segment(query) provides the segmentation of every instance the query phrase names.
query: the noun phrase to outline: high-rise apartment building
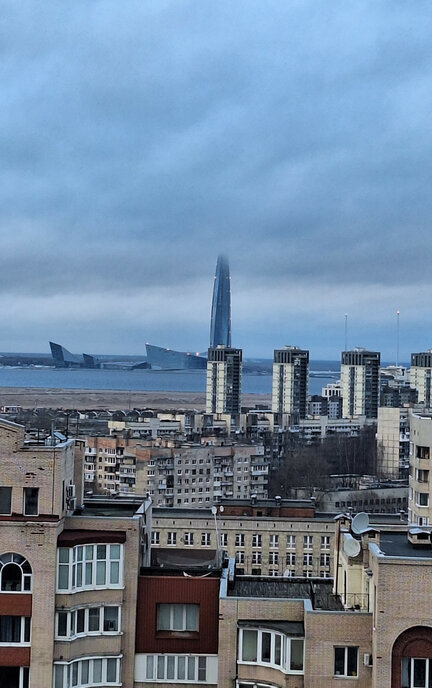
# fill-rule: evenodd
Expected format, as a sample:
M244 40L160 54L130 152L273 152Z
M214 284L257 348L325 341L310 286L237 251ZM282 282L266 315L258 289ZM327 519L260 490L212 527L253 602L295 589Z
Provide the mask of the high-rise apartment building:
M410 465L409 488L408 517L409 522L421 526L432 526L431 471L432 441L432 414L426 412L420 413L411 411L409 416L410 434Z
M240 414L241 403L242 350L223 346L218 346L215 348L209 348L208 353L206 388L206 413L224 413L235 415Z
M305 419L307 411L308 371L309 361L309 351L301 349L295 346L288 346L274 351L272 392L272 413L291 415L291 422L297 423L299 419Z
M369 351L359 347L353 350L342 352L341 365L341 383L343 402L343 418L363 415L367 418L377 418L379 397L379 379L380 353Z
M425 352L415 353L411 354L411 365L409 377L411 387L417 390L418 396L418 403L423 404L430 409L431 405L431 386L432 364L432 349Z
M227 258L223 256L219 256L217 262L215 276L211 314L210 341L210 347L215 348L220 345L228 347L231 347L231 304L229 264Z

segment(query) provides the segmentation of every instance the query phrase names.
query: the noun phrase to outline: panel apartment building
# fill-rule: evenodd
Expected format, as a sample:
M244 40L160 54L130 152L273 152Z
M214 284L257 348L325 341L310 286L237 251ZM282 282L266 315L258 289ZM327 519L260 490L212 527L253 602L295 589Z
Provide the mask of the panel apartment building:
M168 438L135 440L112 436L108 437L90 437L86 438L84 474L86 491L93 494L149 495L156 506L178 506L207 507L223 498L232 497L248 499L254 494L259 498L267 498L269 463L264 453L264 447L257 444L238 444L228 440L203 440L202 444L187 443Z

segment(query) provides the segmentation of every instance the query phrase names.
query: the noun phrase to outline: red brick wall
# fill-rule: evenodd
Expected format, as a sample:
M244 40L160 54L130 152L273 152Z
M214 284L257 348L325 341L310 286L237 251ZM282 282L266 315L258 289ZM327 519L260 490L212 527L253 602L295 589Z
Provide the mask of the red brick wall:
M30 667L30 647L18 647L14 648L10 647L0 647L0 666L15 667Z
M32 612L32 594L0 593L0 615L21 616L31 616Z
M216 654L218 650L219 579L211 578L165 577L161 576L153 577L140 576L138 586L136 652L141 653L191 653ZM195 634L191 633L183 634L177 633L171 637L167 632L157 633L156 617L157 605L161 603L186 603L199 604L199 632Z

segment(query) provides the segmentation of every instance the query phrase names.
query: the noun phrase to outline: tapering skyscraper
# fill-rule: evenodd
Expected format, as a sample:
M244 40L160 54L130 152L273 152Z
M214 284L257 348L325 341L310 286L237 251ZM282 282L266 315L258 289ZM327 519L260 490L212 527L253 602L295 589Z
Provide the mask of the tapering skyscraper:
M229 263L225 256L220 255L217 260L216 270L214 280L214 285L211 315L210 340L210 348L215 348L219 346L231 347L231 305L230 282Z

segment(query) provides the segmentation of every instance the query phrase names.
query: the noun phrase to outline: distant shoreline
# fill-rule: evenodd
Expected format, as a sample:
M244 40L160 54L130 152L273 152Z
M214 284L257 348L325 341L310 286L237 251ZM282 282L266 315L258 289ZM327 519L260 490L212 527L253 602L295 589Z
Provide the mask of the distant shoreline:
M0 405L18 405L24 408L33 408L37 407L67 409L107 409L111 410L122 409L145 408L163 410L196 409L200 411L205 410L205 394L196 392L169 391L101 390L55 388L7 387L0 387ZM243 406L270 405L271 394L243 394L242 399Z

